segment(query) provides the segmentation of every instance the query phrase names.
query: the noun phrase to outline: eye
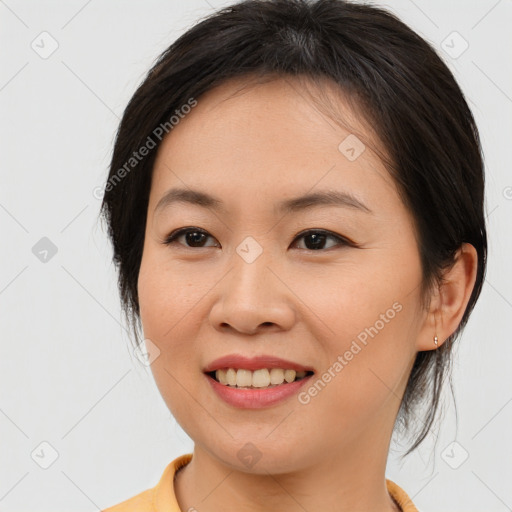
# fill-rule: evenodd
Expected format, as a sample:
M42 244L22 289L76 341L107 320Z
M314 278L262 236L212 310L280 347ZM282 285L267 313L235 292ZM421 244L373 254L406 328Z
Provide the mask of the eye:
M325 240L331 238L329 239L334 240L338 243L333 246L339 245L344 246L351 246L355 247L356 244L341 236L324 230L308 230L298 235L295 239L296 240L304 239L306 247L304 248L307 250L318 250L324 248Z
M325 249L324 245L326 240L330 239L336 242L333 246L347 246L356 247L357 245L344 237L325 230L310 230L300 233L293 241L302 239L306 242L305 250L315 250ZM209 238L214 238L202 229L193 227L181 228L171 233L163 242L166 246L177 242L180 238L184 237L187 245L181 244L189 248L193 248L212 247L212 245L205 247L204 242Z
M213 238L205 231L199 228L188 227L179 229L173 232L165 239L164 244L169 245L176 242L179 238L184 237L187 243L189 248L200 247L198 248L204 247L203 242L209 237Z

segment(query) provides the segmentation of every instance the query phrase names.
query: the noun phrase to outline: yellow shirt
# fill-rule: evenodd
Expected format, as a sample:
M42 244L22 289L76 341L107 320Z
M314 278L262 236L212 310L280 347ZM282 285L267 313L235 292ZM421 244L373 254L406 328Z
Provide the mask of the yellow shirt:
M174 490L174 476L177 471L191 460L192 454L190 453L179 456L167 465L159 482L155 487L142 492L118 504L103 510L102 512L182 512L177 502ZM402 512L419 512L406 493L396 484L386 478L388 492L401 508Z

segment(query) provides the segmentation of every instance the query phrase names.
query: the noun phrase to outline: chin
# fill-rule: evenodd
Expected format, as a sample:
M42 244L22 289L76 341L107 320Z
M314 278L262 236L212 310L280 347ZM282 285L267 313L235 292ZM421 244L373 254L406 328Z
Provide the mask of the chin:
M296 448L304 443L290 436L286 438L287 443L283 444L283 439L277 436L273 439L263 437L259 439L255 436L248 436L235 441L231 439L227 440L225 444L218 443L208 449L210 455L233 470L256 475L283 474L302 470L314 463L314 455L318 456L318 449L312 454L305 453L303 449L299 450Z

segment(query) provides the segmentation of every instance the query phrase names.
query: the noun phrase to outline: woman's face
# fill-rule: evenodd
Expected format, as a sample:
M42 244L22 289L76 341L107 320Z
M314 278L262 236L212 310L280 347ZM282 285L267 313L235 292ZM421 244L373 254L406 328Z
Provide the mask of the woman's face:
M376 444L387 445L417 349L433 331L420 304L421 267L412 218L402 203L388 172L372 150L320 112L297 82L278 80L236 92L238 83L233 80L199 98L197 106L176 125L160 146L154 169L138 288L143 333L161 352L151 365L159 390L175 418L199 448L225 464L245 471L277 473L302 469L330 457L370 456ZM230 374L245 386L253 377L258 389L239 389L220 384L205 373L216 359L234 354L250 359L264 355L288 361L221 362L215 367L247 370ZM159 202L174 188L213 196L215 202L194 203L184 199ZM270 377L276 382L300 367L315 372L300 382L266 386ZM342 102L339 107L352 126L365 133L355 114ZM331 200L292 200L306 195L331 193ZM165 240L173 231L189 226L191 230L165 245ZM250 374L246 367L264 370Z

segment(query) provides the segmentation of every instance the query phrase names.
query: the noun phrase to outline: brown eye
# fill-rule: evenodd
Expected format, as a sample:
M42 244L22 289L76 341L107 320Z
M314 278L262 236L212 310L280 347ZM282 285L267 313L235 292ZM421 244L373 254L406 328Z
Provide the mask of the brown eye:
M176 242L178 239L183 237L186 243L180 244L186 247L193 248L212 247L210 246L205 246L204 242L209 238L207 237L214 238L205 231L201 229L189 227L190 228L182 228L173 232L165 239L164 244L166 245L170 245Z
M328 249L337 246L355 246L355 244L340 236L330 232L322 230L309 230L297 236L295 240L304 239L305 250L319 250L326 249L325 244L326 240L329 239L334 240L336 243L326 248Z
M347 246L356 247L356 244L341 236L325 230L308 230L298 235L294 241L303 239L305 247L300 248L302 249L314 251L329 249L338 246ZM199 248L214 247L218 246L217 244L209 245L204 245L208 238L215 239L205 231L199 228L189 227L176 230L169 235L163 243L168 246L177 242L188 248ZM335 243L325 248L326 240L333 239ZM179 238L183 238L184 242L179 242Z

